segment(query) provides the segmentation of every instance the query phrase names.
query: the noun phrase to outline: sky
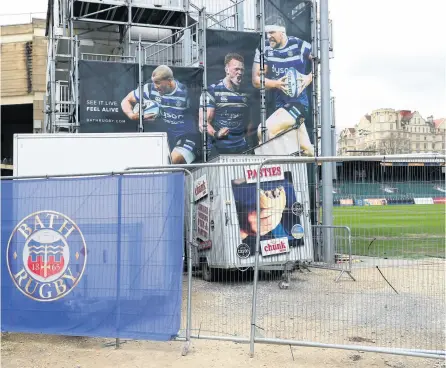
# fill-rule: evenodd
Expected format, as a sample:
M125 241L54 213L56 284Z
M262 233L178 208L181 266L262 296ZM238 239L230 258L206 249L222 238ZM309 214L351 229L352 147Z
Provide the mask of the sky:
M378 108L390 108L417 111L424 117L432 115L436 118L446 117L446 43L443 36L446 32L444 17L446 10L446 0L356 0L329 0L330 16L333 22L333 36L334 58L330 60L332 97L335 96L336 126L338 132L345 127L353 127L363 115L367 114ZM40 17L45 17L47 0L21 0L19 1L0 1L0 24L30 20L29 15L9 15L20 13L41 12Z

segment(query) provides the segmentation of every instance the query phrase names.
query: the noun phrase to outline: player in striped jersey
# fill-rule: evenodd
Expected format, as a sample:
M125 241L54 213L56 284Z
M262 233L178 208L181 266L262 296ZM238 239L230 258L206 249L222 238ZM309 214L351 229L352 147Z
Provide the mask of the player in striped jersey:
M189 109L189 101L188 90L186 86L174 78L171 68L165 65L160 65L152 72L152 83L146 83L143 87L143 100L149 100L157 102L160 108L160 112L158 116L150 115L144 115L144 121L151 121L151 130L167 132L171 154L171 162L174 164L192 163L197 157L200 149L200 138L199 133ZM133 104L139 103L140 100L138 87L127 95L122 102L121 106L123 111L131 120L139 120L139 112L133 112Z
M274 90L276 111L266 120L266 140L272 139L282 132L295 126L299 128L296 131L297 138L304 155L313 156L314 152L305 124L306 120L310 121L309 110L309 99L304 90L312 82L311 63L311 44L296 37L287 35L283 19L277 16L272 16L266 21L265 30L267 39L264 50L265 80L265 90ZM254 60L252 80L254 87L260 88L260 52L257 48ZM295 94L290 93L287 74L293 67L295 71L297 86ZM258 135L261 143L261 126L259 125Z
M221 154L234 153L241 153L250 148L246 138L252 128L250 112L249 95L241 86L245 69L243 56L235 53L230 53L225 56L224 63L226 77L211 85L207 89L206 108L207 106L207 132L210 137L208 140L208 148L212 150L211 155L217 152ZM199 122L199 128L203 133L203 126L204 122L203 109L204 105L202 97L200 101Z

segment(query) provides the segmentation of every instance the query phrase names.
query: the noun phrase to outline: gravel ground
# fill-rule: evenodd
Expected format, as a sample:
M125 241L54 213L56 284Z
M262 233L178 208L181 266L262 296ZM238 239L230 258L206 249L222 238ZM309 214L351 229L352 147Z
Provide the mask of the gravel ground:
M194 339L190 353L185 357L181 357L183 342L160 343L141 341L126 341L118 351L111 346L115 340L41 335L7 334L2 339L2 367L10 368L43 367L51 366L76 368L93 367L185 367L231 367L295 367L299 364L306 367L391 367L395 368L422 367L446 368L445 361L361 352L360 346L438 350L445 350L445 260L432 259L406 262L375 262L366 259L354 265L355 282L344 275L340 282L334 282L338 272L314 268L293 273L289 289L278 289L278 279L264 273L259 281L256 325L258 336L337 344L358 345L358 350L321 349L257 344L255 358L249 358L249 346L230 342L199 340ZM252 281L245 272L243 279L234 280L235 274L221 282L204 282L196 275L193 279L192 320L193 334L203 336L207 335L249 337L252 293ZM184 282L184 295L188 294L186 276ZM186 304L184 297L183 316Z
M345 273L340 282L333 282L338 273L334 271L312 268L308 271L294 272L288 289L281 290L278 286L279 279L265 279L259 282L256 325L258 335L262 337L303 340L326 343L349 344L358 342L363 345L397 348L408 348L434 350L445 350L445 260L430 259L417 261L393 262L387 260L376 264L369 260L354 264L353 274L357 281L352 281ZM249 337L252 291L252 281L248 280L235 282L227 281L208 283L194 276L192 301L193 309L192 322L194 334Z
M1 340L1 368L42 368L47 367L70 368L109 368L113 367L124 368L167 368L171 367L186 368L260 368L265 367L294 368L299 366L307 368L318 368L322 367L343 368L446 368L445 361L389 355L330 349L303 348L272 345L256 345L254 358L249 357L249 346L230 342L194 340L188 356L181 356L182 343L178 342L159 343L142 341L126 341L118 350L112 346L114 340L41 335L12 334Z

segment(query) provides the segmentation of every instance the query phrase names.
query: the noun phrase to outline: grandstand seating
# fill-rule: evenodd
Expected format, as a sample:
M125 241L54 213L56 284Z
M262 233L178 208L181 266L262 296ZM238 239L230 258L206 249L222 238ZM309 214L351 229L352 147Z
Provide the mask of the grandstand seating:
M335 204L339 204L341 199L361 200L375 198L381 198L386 199L389 203L413 203L413 198L425 198L446 197L445 182L396 182L392 183L388 182L383 183L377 182L343 182L334 185L333 198Z

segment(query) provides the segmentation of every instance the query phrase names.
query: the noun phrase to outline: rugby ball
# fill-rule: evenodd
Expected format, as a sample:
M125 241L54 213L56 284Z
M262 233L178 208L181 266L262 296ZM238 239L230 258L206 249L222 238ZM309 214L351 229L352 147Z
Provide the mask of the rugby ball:
M297 79L302 75L294 68L289 68L285 75L286 77L287 90L286 94L291 97L296 97L297 94L301 85L301 81Z
M159 116L160 112L160 106L156 101L150 100L144 100L143 103L143 115L144 117L148 115L154 115L155 118ZM139 112L139 103L136 103L133 109L134 114Z

